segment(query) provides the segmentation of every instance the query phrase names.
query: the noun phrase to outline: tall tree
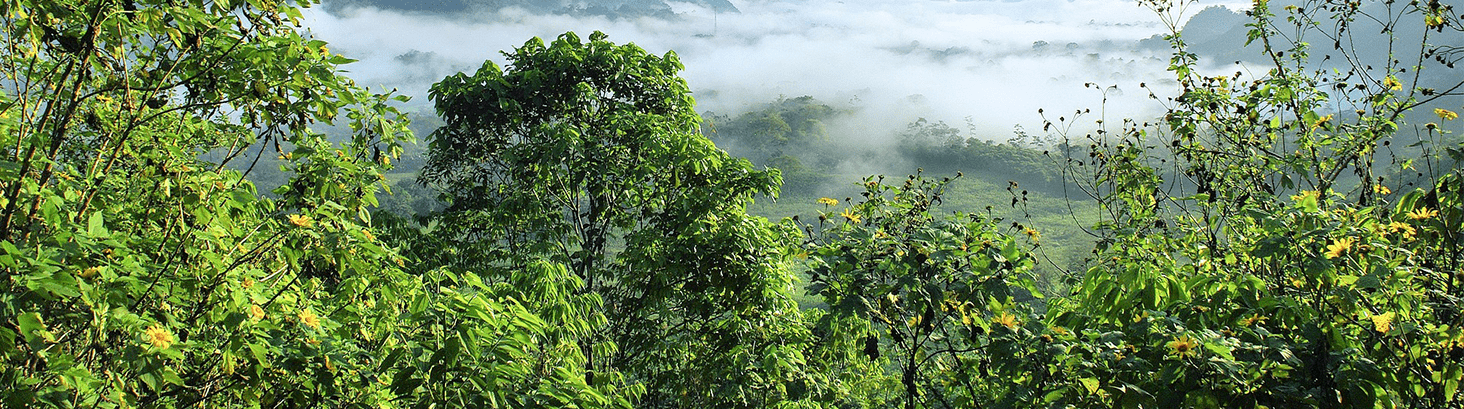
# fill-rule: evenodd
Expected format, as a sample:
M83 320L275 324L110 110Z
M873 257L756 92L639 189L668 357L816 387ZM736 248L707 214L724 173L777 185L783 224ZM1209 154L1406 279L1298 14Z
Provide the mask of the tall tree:
M776 391L795 375L789 367L763 364L791 357L796 349L781 343L797 341L798 313L788 293L792 277L783 264L789 230L744 214L754 195L773 195L779 183L778 172L754 170L748 161L731 158L701 135L688 86L677 74L683 67L672 52L658 57L634 45L615 45L597 31L586 41L568 32L547 46L537 37L506 54L507 68L487 61L476 73L451 76L433 86L430 95L446 124L431 136L431 154L421 180L440 188L448 202L442 226L466 242L485 244L503 272L519 271L541 259L567 265L582 284L579 291L603 299L603 316L584 310L584 320L606 322L577 341L588 361L586 378L599 382L620 370L649 388L643 402L651 406L704 405L755 406L781 397Z
M585 387L575 362L557 359L532 341L550 329L515 299L467 284L482 282L438 271L416 277L400 271L404 261L374 237L368 207L375 205L374 192L399 141L409 138L404 117L389 105L389 96L372 94L338 74L338 65L349 61L296 29L305 1L25 0L0 2L0 200L0 405L7 407L391 407L399 404L447 406L594 407L617 404L615 397ZM289 179L272 200L260 197L241 171L246 148L277 153ZM331 142L308 126L338 121L352 130L346 141Z

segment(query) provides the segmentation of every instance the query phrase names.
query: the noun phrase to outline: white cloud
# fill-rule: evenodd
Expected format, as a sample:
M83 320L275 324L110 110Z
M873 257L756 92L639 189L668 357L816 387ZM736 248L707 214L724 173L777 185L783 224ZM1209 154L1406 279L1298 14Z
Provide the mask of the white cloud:
M675 49L688 69L682 74L698 94L700 108L728 112L783 96L811 95L833 105L849 104L856 97L867 113L885 115L873 121L898 130L916 115L959 124L969 115L994 139L1005 139L1014 124L1039 129L1038 107L1057 113L1099 104L1099 93L1081 87L1086 81L1136 90L1138 82L1163 80L1167 56L1132 49L1137 40L1162 32L1158 19L1135 2L1112 0L958 1L742 1L732 1L742 13L717 13L689 3L672 3L673 9L684 17L678 21L533 15L518 9L451 17L361 8L337 16L318 9L308 11L306 24L314 35L333 44L335 50L362 61L345 67L363 84L397 87L425 102L425 89L433 80L458 71L473 71L487 58L503 63L499 50L512 49L534 35L550 39L566 31L605 31L617 43L633 42L655 54ZM1110 101L1110 113L1132 116L1154 112L1158 107L1142 98L1143 92L1132 92L1121 102ZM397 56L414 52L431 58L406 65ZM1042 51L1032 49L1037 40L1050 44ZM921 95L924 103L911 105L910 95Z

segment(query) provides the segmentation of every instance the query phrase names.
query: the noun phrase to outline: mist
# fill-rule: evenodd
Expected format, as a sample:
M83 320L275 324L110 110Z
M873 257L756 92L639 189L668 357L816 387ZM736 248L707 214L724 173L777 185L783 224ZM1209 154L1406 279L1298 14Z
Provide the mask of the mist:
M325 8L310 9L304 23L315 37L328 41L336 51L361 61L344 67L363 85L398 89L424 105L429 84L455 72L476 70L485 59L504 64L501 53L535 36L550 40L568 30L583 35L602 30L616 43L633 43L657 55L673 49L687 67L683 74L696 95L699 111L736 112L777 98L809 95L836 106L866 113L855 131L843 137L873 143L919 117L961 125L969 117L982 137L999 140L1010 136L1014 125L1040 130L1039 107L1050 113L1097 107L1103 103L1099 89L1115 86L1129 97L1109 99L1103 107L1109 117L1148 117L1161 110L1137 84L1165 84L1168 49L1141 48L1139 41L1166 31L1153 14L1133 1L1102 0L970 1L731 1L741 12L727 13L690 3L669 3L676 16L627 18L538 14L519 8L490 9L472 8L465 12L437 13L356 6L332 6L328 0ZM1102 87L1083 88L1089 81ZM1197 12L1204 4L1191 5Z

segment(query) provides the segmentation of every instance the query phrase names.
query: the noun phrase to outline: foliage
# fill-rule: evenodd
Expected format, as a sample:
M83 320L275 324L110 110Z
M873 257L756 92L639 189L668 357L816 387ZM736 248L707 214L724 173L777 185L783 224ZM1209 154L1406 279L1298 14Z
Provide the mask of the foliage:
M407 134L405 118L388 105L391 96L368 93L337 73L337 66L350 61L293 29L306 2L242 1L131 1L8 1L3 4L4 50L0 65L6 76L0 109L0 285L0 400L8 407L226 407L438 405L482 407L485 403L539 405L573 402L589 407L615 402L595 396L564 358L547 359L534 338L551 329L511 298L492 293L454 290L480 282L443 273L412 277L399 270L405 261L375 238L368 208L375 204L375 185ZM275 149L289 180L273 192L278 200L264 200L230 163L251 147ZM307 126L340 122L352 131L342 144L333 144Z
M1023 228L1019 234L1004 233L1000 220L959 213L943 216L935 211L950 177L936 182L914 174L900 185L886 184L882 178L866 178L862 200L834 212L839 200L821 199L829 212L820 216L817 225L806 226L812 236L809 252L812 279L808 290L822 295L830 310L816 324L823 343L838 344L861 352L863 356L844 356L835 358L874 362L892 372L885 377L898 384L886 403L908 407L974 407L1032 393L1030 383L1040 385L1046 380L1029 375L1028 362L1041 362L1021 343L1047 331L1025 302L1038 295L1029 274L1035 260L1028 252L1038 239L1037 231ZM858 399L857 391L846 391L850 398Z
M1097 203L1096 250L1066 297L1042 298L1033 279L1043 233L993 215L941 211L955 180L864 178L860 200L821 198L818 221L772 223L746 213L755 196L776 194L781 174L732 157L704 138L676 57L567 33L548 45L537 38L507 54L510 64L446 78L431 91L443 120L422 177L448 199L443 213L413 220L370 211L412 129L389 95L372 94L337 73L348 60L295 29L304 1L10 1L4 2L0 152L0 401L8 407L1045 407L1456 407L1464 400L1464 238L1464 145L1453 146L1460 82L1454 70L1458 47L1433 41L1464 30L1450 6L1434 2L1364 4L1304 1L1274 11L1262 0L1250 12L1249 39L1269 62L1265 71L1212 77L1176 30L1187 2L1146 2L1169 28L1178 93L1155 124L1129 120L1077 138L1067 117L1051 123L1066 140L1050 146L1067 184ZM724 122L724 131L751 132L770 165L811 174L826 164L780 151L827 140L822 121L839 113L805 96ZM975 142L943 123L916 122L907 129L906 151L956 163L996 161L1011 171L1042 174L1026 132L1002 145ZM1378 61L1348 45L1379 21L1385 42L1419 31L1418 54ZM800 311L790 296L795 266L807 267L809 286L827 308ZM280 168L277 187L265 196L245 176L259 164ZM1309 40L1319 37L1341 58L1316 60ZM1420 155L1393 146L1412 128ZM338 124L349 130L327 137L310 126ZM1422 108L1427 123L1411 125L1404 116ZM1012 183L1014 206L1027 196Z
M593 297L597 303L559 313L593 325L588 333L570 334L585 358L586 380L592 384L644 384L643 406L761 407L786 398L797 399L800 361L798 345L802 328L798 310L787 294L792 280L784 261L789 230L744 214L754 194L773 195L779 182L777 171L755 171L747 160L733 159L701 135L686 83L675 74L683 68L674 55L654 56L633 45L614 45L597 31L586 41L569 32L547 45L537 38L507 54L507 68L488 62L473 75L458 74L434 85L430 94L446 124L432 135L430 158L421 179L439 188L449 203L440 220L442 232L500 277L517 276L539 260L569 266L575 294Z
M1450 69L1425 58L1440 49L1426 41L1412 67L1394 60L1372 64L1339 40L1329 52L1348 56L1335 74L1313 68L1307 37L1337 38L1359 20L1375 19L1458 31L1456 23L1434 24L1443 9L1435 3L1383 9L1305 1L1285 8L1285 19L1274 16L1264 1L1251 10L1250 38L1270 60L1270 70L1257 76L1204 76L1178 33L1168 36L1176 50L1171 66L1182 89L1158 127L1126 121L1116 136L1103 127L1087 137L1088 158L1068 157L1068 174L1103 207L1104 220L1095 227L1101 237L1094 262L1072 297L1059 303L1053 320L1101 342L1083 347L1095 359L1120 346L1110 365L1091 358L1082 367L1097 383L1101 405L1203 406L1432 407L1458 405L1464 370L1459 367L1461 275L1458 207L1459 171L1451 168L1435 174L1427 189L1410 191L1377 175L1376 152L1388 145L1408 110L1448 94L1421 87L1406 88L1405 72ZM1173 28L1185 3L1148 3ZM1337 106L1356 107L1356 112L1327 112ZM1443 132L1436 123L1426 125L1427 132Z
M1045 155L1046 149L1063 150L1070 149L1065 145L1053 144L1016 127L1013 136L1003 143L996 143L979 137L972 131L965 133L943 122L931 122L921 118L907 125L906 130L899 134L898 153L924 168L939 172L969 172L973 175L1000 181L1015 181L1023 186L1050 192L1061 192L1061 170Z

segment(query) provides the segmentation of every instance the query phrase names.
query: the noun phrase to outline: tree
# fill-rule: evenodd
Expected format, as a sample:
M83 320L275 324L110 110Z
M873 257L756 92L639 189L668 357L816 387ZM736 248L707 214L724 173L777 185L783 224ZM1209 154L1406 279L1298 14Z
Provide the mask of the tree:
M859 351L864 356L830 355L822 358L855 368L868 361L886 373L851 371L848 375L870 378L888 377L894 383L891 402L864 402L912 407L970 407L1027 402L1051 381L1043 370L1046 351L1026 345L1038 335L1050 332L1032 312L1031 298L1037 294L1031 272L1036 260L1030 252L1040 237L1031 228L1000 227L1000 220L977 214L941 214L939 204L950 177L937 182L916 174L898 184L887 184L883 177L865 179L862 199L832 213L839 201L828 198L820 199L829 213L820 213L818 225L809 225L810 292L821 295L830 308L815 325L821 342ZM858 401L869 391L848 391L837 398Z
M387 406L403 403L482 407L491 404L603 406L617 402L586 387L573 363L550 358L533 339L549 329L516 300L479 287L455 288L466 279L438 271L414 277L400 271L405 261L375 238L369 210L387 158L399 153L399 142L410 139L405 118L390 105L391 97L363 90L338 73L338 65L350 62L295 29L304 1L8 1L3 3L0 114L0 362L0 401L7 407L210 407ZM289 178L270 201L259 196L236 160L248 149L276 151ZM351 129L345 141L332 142L309 126L338 122Z
M439 188L449 204L442 215L441 229L497 263L496 278L511 277L540 261L569 266L577 293L591 297L604 307L573 311L579 322L595 323L593 333L566 335L579 344L590 384L615 383L622 372L648 389L641 403L650 406L756 406L783 398L781 391L798 374L783 362L793 359L799 315L787 292L792 279L784 264L789 231L744 213L753 195L774 195L780 180L776 171L755 171L747 161L731 158L699 133L698 120L686 83L675 74L683 68L674 54L654 56L633 45L614 45L597 31L586 41L568 32L546 46L538 37L505 54L510 63L504 69L488 61L475 73L450 76L432 87L430 95L446 125L431 136L431 154L420 180Z
M1107 338L1073 350L1088 357L1111 357L1077 369L1105 393L1096 404L1178 406L1445 407L1462 401L1459 333L1464 264L1460 264L1460 170L1456 165L1417 171L1423 189L1409 189L1388 175L1420 163L1447 164L1430 154L1414 158L1384 156L1410 132L1422 146L1438 149L1455 112L1436 104L1456 100L1464 83L1453 66L1456 47L1431 34L1464 30L1449 7L1438 3L1342 3L1303 1L1277 8L1261 0L1248 13L1248 42L1265 56L1264 70L1215 76L1201 74L1199 56L1188 51L1176 23L1188 2L1147 2L1173 31L1168 37L1175 51L1170 64L1180 88L1157 125L1127 120L1117 129L1103 125L1082 139L1089 152L1064 158L1071 181L1101 204L1095 256L1072 297L1054 308L1053 323ZM1410 110L1430 106L1421 124L1404 122Z

